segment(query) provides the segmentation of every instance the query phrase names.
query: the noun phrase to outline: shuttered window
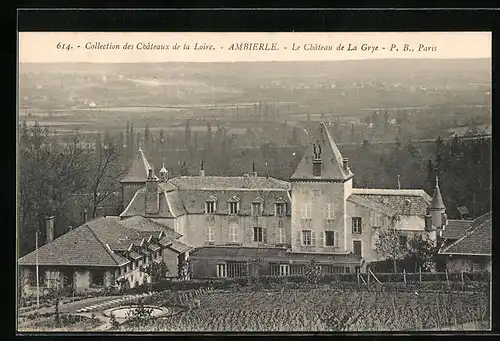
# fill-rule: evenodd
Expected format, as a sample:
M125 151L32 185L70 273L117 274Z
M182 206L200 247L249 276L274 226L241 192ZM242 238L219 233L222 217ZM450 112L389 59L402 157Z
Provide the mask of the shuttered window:
M231 223L229 226L229 241L232 242L238 242L238 228L239 230L238 224L234 223Z
M332 247L338 247L339 245L339 235L338 231L324 231L323 236L324 234L324 243L321 245Z
M214 226L212 226L208 225L210 226L206 226L206 242L213 243L215 240L215 230Z

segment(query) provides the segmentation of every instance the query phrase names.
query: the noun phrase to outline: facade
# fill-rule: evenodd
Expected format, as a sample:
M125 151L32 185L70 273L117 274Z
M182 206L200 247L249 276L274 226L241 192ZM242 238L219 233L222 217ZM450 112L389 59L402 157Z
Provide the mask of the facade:
M491 263L492 223L491 211L473 220L449 220L441 234L442 242L439 253L445 260L447 270L451 272L465 272L486 271L491 272Z
M143 217L137 216L124 219L117 217L108 217L95 219L75 228L53 240L49 237L45 245L19 259L18 263L20 272L22 294L28 295L36 291L36 267L38 263L39 281L42 292L48 292L55 287L68 287L77 292L88 292L114 286L131 288L150 281L149 276L139 270L141 266L146 266L152 262L164 261L169 269L167 276L178 277L178 264L183 261L191 248L177 239L181 236L173 231ZM47 231L51 228L50 219L47 224Z
M134 194L120 216L124 218L139 215L166 226L171 226L182 235L181 240L195 248L190 254L193 276L198 277L224 277L236 275L230 268L238 268L238 275L245 272L244 259L261 258L263 274L276 274L275 269L282 267L284 273L292 272L314 259L328 272L364 271L368 262L380 260L373 248L380 229L395 228L407 239L416 234L426 234L435 242L437 234L447 220L437 181L433 198L421 189L376 189L354 188L352 183L354 175L350 169L348 160L342 157L325 124L321 122L289 182L258 176L255 172L238 177L206 176L202 165L199 176L185 176L168 179L168 170L162 167L157 178L144 155L144 151L140 150L126 178L135 182L122 181L123 193ZM142 179L142 187L137 188Z

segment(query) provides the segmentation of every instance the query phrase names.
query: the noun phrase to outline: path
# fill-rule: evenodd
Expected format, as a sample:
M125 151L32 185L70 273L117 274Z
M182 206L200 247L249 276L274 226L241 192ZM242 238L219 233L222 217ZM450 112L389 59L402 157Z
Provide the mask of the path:
M103 296L99 297L95 297L79 300L74 302L69 302L64 304L60 304L59 309L60 313L73 313L80 309L93 305L110 301L117 299L122 296ZM18 314L21 316L24 316L36 313L43 314L49 313L53 313L55 308L55 306L45 307Z

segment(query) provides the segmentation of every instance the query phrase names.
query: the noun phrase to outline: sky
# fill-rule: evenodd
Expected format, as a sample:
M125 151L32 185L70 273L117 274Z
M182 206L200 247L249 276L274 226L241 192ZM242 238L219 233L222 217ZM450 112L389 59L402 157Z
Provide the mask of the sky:
M145 63L150 62L232 62L273 61L315 61L400 58L491 58L491 32L334 32L304 33L300 32L258 33L226 33L208 32L204 33L160 32L18 32L18 59L20 63L37 63L92 62L106 63L123 62ZM242 43L255 44L259 47L275 48L273 50L230 50L231 46ZM156 50L146 49L148 44L169 46L168 50ZM117 49L95 49L96 44L105 45L109 44L120 47ZM318 46L331 47L333 50L316 50L310 49ZM213 50L201 49L211 45ZM343 45L343 50L337 50L338 45ZM180 49L172 49L177 44ZM124 49L125 44L132 48ZM185 43L190 49L184 49Z

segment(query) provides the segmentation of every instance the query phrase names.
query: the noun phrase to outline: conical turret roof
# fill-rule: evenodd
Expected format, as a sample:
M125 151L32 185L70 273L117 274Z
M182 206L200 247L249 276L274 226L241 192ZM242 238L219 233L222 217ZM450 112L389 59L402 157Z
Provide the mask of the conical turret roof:
M140 147L135 157L129 170L125 176L121 181L123 183L130 183L145 182L148 177L148 170L152 168L148 162L143 151Z
M338 180L343 181L347 180L354 175L348 167L347 171L343 166L343 158L338 148L332 138L325 124L321 122L318 128L313 134L311 141L307 147L300 162L290 180ZM321 176L313 176L313 168L312 163L313 159L320 159L322 162Z
M440 192L439 183L438 177L436 175L436 184L430 208L435 209L445 209L445 206L443 201L442 196Z

